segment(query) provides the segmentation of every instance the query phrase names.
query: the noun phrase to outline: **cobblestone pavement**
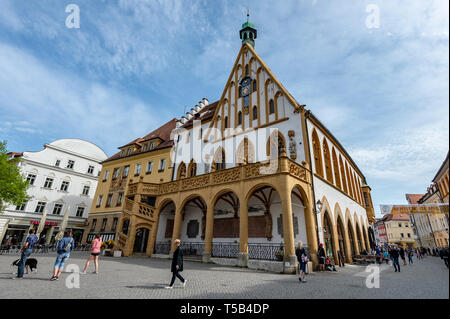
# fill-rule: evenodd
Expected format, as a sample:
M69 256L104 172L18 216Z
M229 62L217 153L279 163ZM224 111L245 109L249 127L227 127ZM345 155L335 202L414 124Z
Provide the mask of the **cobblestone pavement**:
M100 257L100 274L93 274L93 262L87 275L80 275L80 288L66 288L66 278L75 274L63 273L59 281L50 281L51 271L55 258L54 254L36 254L32 257L39 259L38 272L27 275L21 280L12 280L14 268L10 265L19 256L7 255L0 255L0 298L130 298L173 299L177 298L200 299L227 299L231 298L254 299L266 299L341 298L369 299L376 298L400 298L404 299L425 298L449 298L449 272L440 258L428 257L422 260L414 259L414 265L402 267L401 273L395 273L392 267L382 266L380 274L380 289L370 289L365 286L366 278L365 267L351 265L344 268L338 268L338 272L313 273L307 276L307 283L300 284L296 275L285 275L232 267L221 266L190 261L185 261L185 270L182 274L187 280L187 285L183 290L178 279L173 290L163 289L170 281L170 260L145 258L122 258ZM81 271L88 253L73 252L66 265L77 264Z

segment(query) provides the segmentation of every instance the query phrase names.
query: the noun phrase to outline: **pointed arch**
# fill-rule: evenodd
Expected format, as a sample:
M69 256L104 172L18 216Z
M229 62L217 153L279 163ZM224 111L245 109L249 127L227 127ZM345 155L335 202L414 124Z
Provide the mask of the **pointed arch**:
M244 138L239 145L236 154L236 164L239 165L246 165L249 163L255 163L256 156L255 155L255 149L253 145L248 139L249 138Z
M313 153L314 155L315 168L316 174L317 174L322 177L324 177L323 176L322 155L320 141L317 133L315 129L313 129L312 136Z
M345 162L345 167L347 175L347 182L349 191L348 193L353 199L353 194L352 187L351 178L348 167L347 162Z
M335 184L339 189L343 189L342 188L340 177L339 167L336 155L335 149L333 146L332 151L332 155L334 174Z
M226 168L226 164L225 151L223 148L224 147L220 147L216 150L212 163L211 170L214 171L224 170Z
M331 162L331 158L329 149L327 141L325 137L324 136L323 143L323 148L324 160L325 166L326 178L332 185L333 183L333 179Z
M279 115L278 106L278 99L283 96L281 91L277 91L277 92L274 97L274 105L275 119L277 122L278 118L278 113Z
M181 162L178 168L177 173L177 180L178 180L182 179L186 177L186 166L184 162Z
M268 140L266 146L266 153L268 157L273 158L275 158L271 156L275 156L275 151L277 148L278 154L278 158L281 154L283 149L286 150L286 140L281 132L277 130L276 130L274 131L273 131ZM277 137L274 135L277 134Z
M196 162L192 159L188 167L188 177L193 177L197 175L197 166Z
M342 179L342 184L344 192L348 194L348 191L346 177L345 170L342 159L341 155L339 153L339 162L340 168Z

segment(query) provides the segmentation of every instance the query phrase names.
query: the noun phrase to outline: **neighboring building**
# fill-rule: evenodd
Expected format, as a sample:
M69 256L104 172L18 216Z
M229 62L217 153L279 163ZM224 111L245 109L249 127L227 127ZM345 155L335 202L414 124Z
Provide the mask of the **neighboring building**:
M439 189L440 197L442 203L449 203L449 153L448 153L443 163L439 169L436 175L433 179L433 183L435 183Z
M61 139L44 145L44 150L37 152L9 153L11 157L19 157L23 160L19 165L22 173L30 183L27 194L32 197L29 201L18 206L7 206L4 212L0 217L0 241L4 244L9 237L15 238L19 244L24 241L30 228L38 228L45 210L47 210L45 225L41 235L45 235L48 244L60 229L66 210L70 206L67 228L73 229L75 240L79 242L82 236L101 169L101 162L108 157L99 147L89 142L78 139Z
M127 200L118 230L117 246L129 255L132 246L135 252L141 252L142 245L136 245L135 240L140 234L149 232L146 254L168 254L173 248L173 239L180 238L187 254L199 256L207 263L212 257L234 258L238 265L247 266L249 259L272 259L282 243L284 272L296 271L295 244L301 239L315 261L319 241L324 243L327 253L336 259L340 250L348 262L362 251L370 249L368 230L375 217L369 187L363 174L344 148L326 127L304 105L300 105L278 80L254 49L257 32L252 23L246 22L240 33L242 45L220 100L207 106L197 105L178 122L174 142L173 180L169 182L147 182L140 178L133 179L123 191ZM97 192L107 196L107 190ZM129 165L124 162L117 166Z
M387 214L381 219L384 224L386 231L387 236L388 244L396 244L404 246L418 247L417 243L414 238L413 226L407 214Z
M83 239L83 243L92 241L96 233L101 233L103 241L116 240L116 232L124 214L124 206L127 202L126 197L129 183L143 182L152 183L169 182L172 178L172 172L170 154L173 142L170 138L171 131L175 129L177 120L174 119L142 138L137 139L119 148L120 152L102 162L103 166L99 182L92 205L87 228ZM137 233L136 252L145 252L148 234L148 230ZM134 245L129 247L123 247L124 256L131 255ZM154 204L151 199L143 198L139 200L148 200L146 204ZM130 229L136 225L130 224Z
M410 214L411 221L415 227L415 229L417 236L417 240L421 246L428 248L448 247L449 243L449 233L448 206L447 209L447 214L438 214L434 213L426 214ZM422 205L431 204L448 203L449 195L449 153L433 179L431 184L428 188L426 194L406 194L406 198L409 204L418 204Z

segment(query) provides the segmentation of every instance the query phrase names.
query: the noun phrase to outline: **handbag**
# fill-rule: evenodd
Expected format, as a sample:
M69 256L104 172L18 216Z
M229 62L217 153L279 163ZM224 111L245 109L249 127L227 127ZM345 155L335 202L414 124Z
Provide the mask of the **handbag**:
M71 238L70 242L63 248L65 252L71 251L70 250L72 246L73 238Z

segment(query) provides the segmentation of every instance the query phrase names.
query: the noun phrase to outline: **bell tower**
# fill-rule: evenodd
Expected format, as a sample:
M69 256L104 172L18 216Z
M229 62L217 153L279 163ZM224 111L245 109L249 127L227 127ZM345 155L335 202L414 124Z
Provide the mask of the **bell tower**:
M247 43L249 43L254 49L255 45L255 40L257 37L257 31L255 28L254 24L249 21L249 13L247 13L247 22L242 25L242 29L240 31L240 39L242 40L242 44Z

